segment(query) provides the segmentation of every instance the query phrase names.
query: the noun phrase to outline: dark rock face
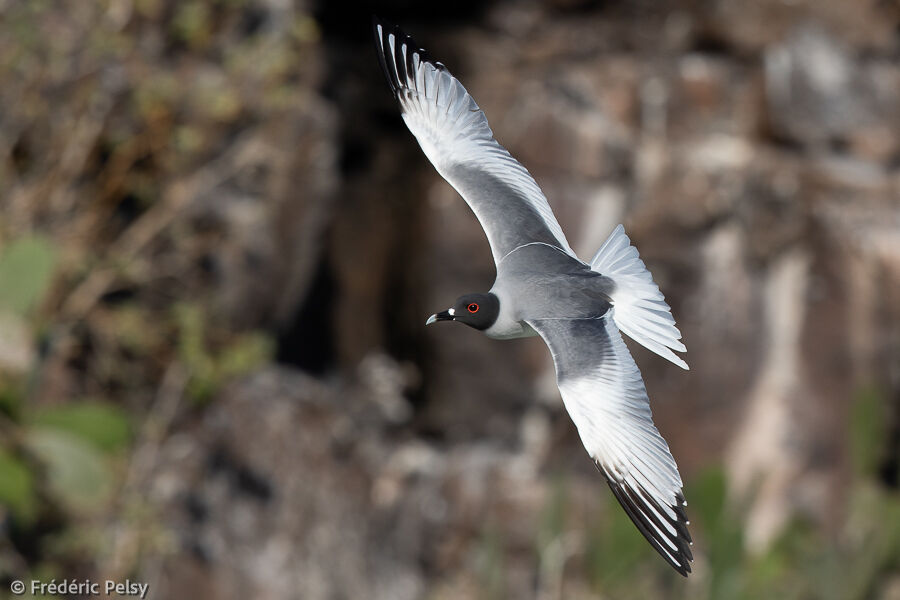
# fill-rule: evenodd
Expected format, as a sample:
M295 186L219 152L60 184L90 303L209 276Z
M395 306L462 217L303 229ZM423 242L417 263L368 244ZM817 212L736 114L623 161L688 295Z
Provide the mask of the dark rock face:
M466 573L474 522L483 517L501 519L501 511L515 511L527 518L537 515L544 499L536 480L541 450L526 446L512 452L489 440L447 448L402 433L411 409L402 392L409 384L409 373L388 357L373 355L363 361L356 372L342 383L325 383L290 370L266 370L229 389L189 432L174 434L160 450L155 477L146 499L162 510L175 551L154 571L145 571L156 593L166 596L193 593L216 598L272 597L305 599L351 597L397 599L422 597L431 584L432 572ZM512 542L528 549L530 528L526 527ZM465 577L458 583L448 576L448 585L466 584Z

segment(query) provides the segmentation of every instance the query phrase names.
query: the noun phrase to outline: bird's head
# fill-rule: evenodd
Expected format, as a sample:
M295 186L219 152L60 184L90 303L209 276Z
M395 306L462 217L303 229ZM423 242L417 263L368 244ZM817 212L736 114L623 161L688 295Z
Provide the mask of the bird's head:
M431 315L426 322L426 326L439 321L458 321L483 332L495 323L499 315L500 303L498 297L492 293L474 293L464 295L458 298L452 307L447 310Z

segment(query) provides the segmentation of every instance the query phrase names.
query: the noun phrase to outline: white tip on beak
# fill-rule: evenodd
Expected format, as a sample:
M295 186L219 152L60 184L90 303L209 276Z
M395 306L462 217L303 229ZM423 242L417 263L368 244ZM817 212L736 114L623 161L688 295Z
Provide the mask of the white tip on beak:
M428 318L426 322L426 326L435 323L437 320L437 316L438 315L434 314Z

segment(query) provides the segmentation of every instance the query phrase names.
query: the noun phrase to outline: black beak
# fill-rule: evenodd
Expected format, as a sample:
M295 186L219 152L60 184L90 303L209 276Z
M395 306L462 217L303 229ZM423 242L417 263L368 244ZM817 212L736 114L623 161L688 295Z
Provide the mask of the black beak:
M450 314L449 310L447 310L431 315L426 322L426 326L439 321L450 321L454 320L454 316Z

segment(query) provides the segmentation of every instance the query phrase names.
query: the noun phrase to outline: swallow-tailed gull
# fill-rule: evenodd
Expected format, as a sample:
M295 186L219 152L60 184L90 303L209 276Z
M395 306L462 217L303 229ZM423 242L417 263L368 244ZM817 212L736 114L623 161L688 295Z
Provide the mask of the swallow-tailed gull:
M669 447L653 423L648 396L640 373L619 332L686 370L689 366L672 351L686 351L668 305L620 224L615 228L588 265L574 254L542 191L526 169L495 140L485 116L463 86L440 62L435 62L401 30L375 18L374 29L378 58L405 122L438 172L457 190L476 215L487 236L496 266L496 282L488 292L462 295L451 308L433 315L426 322L458 321L483 332L489 337L504 339L540 335L551 351L562 399L586 449L624 509L651 545L683 576L691 572L691 542L680 475Z

